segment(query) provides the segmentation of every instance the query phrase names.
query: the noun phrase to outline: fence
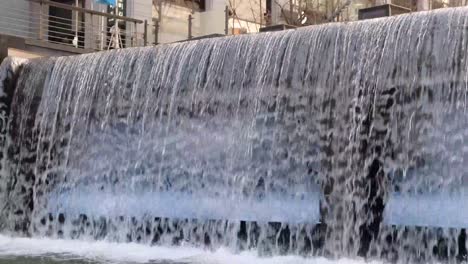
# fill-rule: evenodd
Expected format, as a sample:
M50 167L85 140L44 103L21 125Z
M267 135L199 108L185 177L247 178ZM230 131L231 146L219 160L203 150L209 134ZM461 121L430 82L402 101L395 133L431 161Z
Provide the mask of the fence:
M4 34L11 35L28 39L34 39L46 42L70 46L81 49L94 50L103 50L115 48L142 46L147 44L148 23L145 21L111 14L45 0L0 0L0 34Z

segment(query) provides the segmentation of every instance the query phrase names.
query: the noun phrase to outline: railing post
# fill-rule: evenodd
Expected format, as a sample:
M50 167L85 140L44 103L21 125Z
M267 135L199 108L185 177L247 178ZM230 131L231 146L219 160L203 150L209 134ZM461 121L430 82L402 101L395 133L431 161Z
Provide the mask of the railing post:
M79 48L79 31L78 33L79 27L79 11L76 11L75 14L75 34L74 41L76 41L74 45L76 47L74 48ZM77 0L75 0L75 5L78 9L79 5L79 1Z
M189 14L188 19L188 39L192 39L193 35L192 37L192 22L193 18L191 14Z
M154 22L155 31L154 36L154 45L158 45L159 44L158 42L159 26L159 20L155 19Z
M43 31L43 11L44 7L43 5L43 1L41 0L40 2L39 19L39 26L38 39L41 40L43 39L44 32Z
M229 7L227 6L225 6L225 35L228 35L229 31L228 33L229 28L228 30L229 26Z
M99 23L100 29L99 27L100 33L99 35L100 39L100 49L101 51L104 50L105 41L106 42L104 38L107 34L107 29L105 24L105 20L104 16L101 16L100 19L100 25Z
M148 34L148 21L146 20L144 20L144 46L147 46Z
M98 50L95 48L96 40L95 42L93 34L94 30L94 18L92 13L90 13L90 27L89 29L86 25L86 18L85 21L85 25L86 31L90 32L90 36L87 38L91 40L88 40L89 44L89 48L96 50Z
M132 41L132 46L136 46L140 45L137 43L139 42L138 38L137 23L135 22L133 22L134 28L134 33L133 31L134 35Z

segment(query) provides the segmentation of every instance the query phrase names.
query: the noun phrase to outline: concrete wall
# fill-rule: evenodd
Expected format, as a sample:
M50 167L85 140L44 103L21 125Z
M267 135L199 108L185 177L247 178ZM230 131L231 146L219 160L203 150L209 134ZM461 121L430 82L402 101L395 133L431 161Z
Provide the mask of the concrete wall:
M65 56L74 55L91 52L90 50L82 49L78 49L70 46L66 46L52 43L44 42L39 40L29 39L25 39L21 37L17 37L6 35L0 34L0 63L6 56L28 59L36 58L41 57L50 57Z

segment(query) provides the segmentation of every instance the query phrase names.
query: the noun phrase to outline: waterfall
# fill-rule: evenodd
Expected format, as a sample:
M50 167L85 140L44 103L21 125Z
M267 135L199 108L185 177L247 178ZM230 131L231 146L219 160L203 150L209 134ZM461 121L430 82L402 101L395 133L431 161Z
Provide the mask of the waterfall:
M329 257L363 256L401 262L466 259L466 231L468 215L463 209L468 187L468 143L467 86L468 8L457 8L358 22L321 25L287 31L209 39L152 47L125 49L74 56L3 63L0 73L3 92L0 97L2 123L0 193L1 200L0 225L4 233L70 239L86 239L170 245L188 244L211 248L225 246L237 251L255 249L262 255L281 254L317 255ZM449 201L459 202L460 209L449 210L460 221L441 223L445 219L405 219L421 199L434 212L442 212ZM432 203L430 199L448 199L446 203ZM412 201L413 207L403 207L407 201Z

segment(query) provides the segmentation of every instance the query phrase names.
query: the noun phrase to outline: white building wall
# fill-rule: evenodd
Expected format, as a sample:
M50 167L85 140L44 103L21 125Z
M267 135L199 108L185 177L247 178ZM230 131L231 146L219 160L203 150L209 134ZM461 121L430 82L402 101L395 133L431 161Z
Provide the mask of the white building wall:
M148 33L147 38L148 36L148 44L152 44L154 41L154 37L152 33L153 32L152 28L154 27L152 18L153 16L152 10L153 4L152 0L127 0L127 17L135 18L141 20L146 20L148 23L148 27L147 29ZM138 24L136 32L143 34L144 32L144 24ZM143 38L143 35L140 36Z
M199 35L220 34L225 34L225 10L227 3L223 0L208 0L206 4L206 11L204 12L196 13L195 19L200 20L198 21L199 31Z

